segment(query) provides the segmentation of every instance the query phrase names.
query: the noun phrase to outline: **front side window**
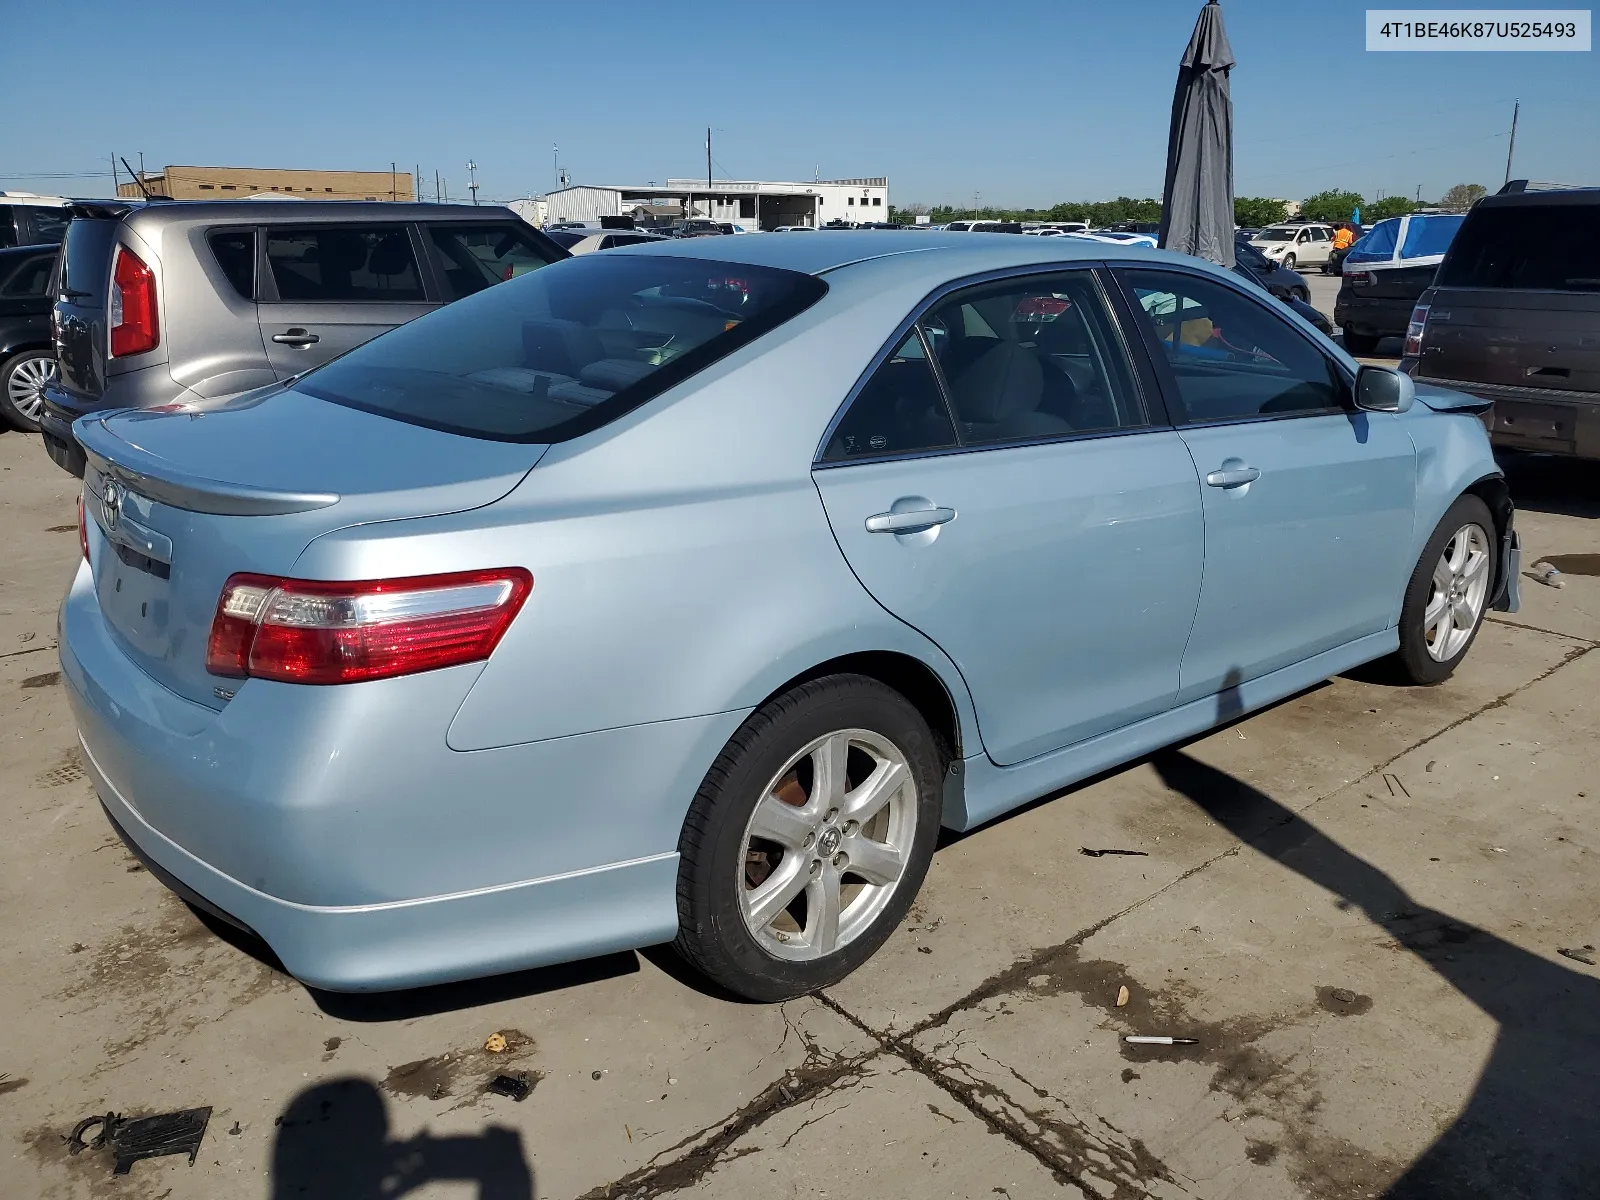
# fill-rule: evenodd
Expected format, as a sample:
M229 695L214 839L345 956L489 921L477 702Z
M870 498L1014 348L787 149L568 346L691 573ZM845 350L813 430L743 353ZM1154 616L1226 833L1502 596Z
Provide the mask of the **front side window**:
M408 232L404 225L354 228L320 227L270 229L267 234L267 258L280 301L423 301L425 297Z
M795 316L824 295L827 286L814 276L782 270L666 256L594 254L566 260L468 297L397 328L305 375L293 389L339 404L447 432L507 441L560 441L598 428Z
M548 265L551 258L526 231L511 225L472 224L459 226L428 226L428 233L441 259L443 272L451 300L471 294L495 283L506 281Z
M1078 271L1010 280L958 293L932 310L922 321L943 376L964 444L983 444L1113 431L1147 425L1147 415L1134 385L1126 355L1092 273Z
M1175 381L1185 420L1191 423L1341 411L1347 406L1348 387L1331 360L1272 310L1270 301L1252 298L1216 281L1184 273L1155 270L1127 270L1121 273Z

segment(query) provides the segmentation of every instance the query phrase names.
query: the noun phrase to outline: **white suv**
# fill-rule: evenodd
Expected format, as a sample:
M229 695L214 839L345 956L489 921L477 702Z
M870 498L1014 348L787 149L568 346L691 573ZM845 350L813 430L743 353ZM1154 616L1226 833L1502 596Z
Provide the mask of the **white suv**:
M62 197L42 196L30 192L0 191L0 248L26 245L60 243L64 238L68 217L65 206L69 202Z
M1251 239L1251 243L1270 259L1291 270L1298 265L1319 266L1329 260L1332 248L1332 228L1323 224L1284 224L1264 228Z

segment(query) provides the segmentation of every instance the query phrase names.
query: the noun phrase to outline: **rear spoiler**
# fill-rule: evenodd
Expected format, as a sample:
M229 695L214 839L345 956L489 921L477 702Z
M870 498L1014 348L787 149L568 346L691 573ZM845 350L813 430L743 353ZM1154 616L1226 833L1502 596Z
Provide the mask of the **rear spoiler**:
M85 199L71 201L65 206L65 210L72 219L108 220L120 219L143 205L143 201Z

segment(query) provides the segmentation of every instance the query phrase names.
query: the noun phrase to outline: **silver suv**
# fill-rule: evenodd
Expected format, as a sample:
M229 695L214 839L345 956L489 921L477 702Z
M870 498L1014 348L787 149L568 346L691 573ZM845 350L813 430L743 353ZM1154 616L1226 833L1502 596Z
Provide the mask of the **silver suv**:
M41 423L46 449L62 468L81 476L85 459L71 432L72 420L91 412L219 399L290 378L440 305L569 256L567 252L504 207L352 202L202 201L198 202L77 202L72 205L52 329L59 374L45 392Z

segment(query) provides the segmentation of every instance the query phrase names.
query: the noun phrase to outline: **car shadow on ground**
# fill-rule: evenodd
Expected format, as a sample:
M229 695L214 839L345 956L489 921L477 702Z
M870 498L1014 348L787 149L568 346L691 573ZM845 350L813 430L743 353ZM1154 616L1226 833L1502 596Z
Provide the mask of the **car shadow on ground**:
M1340 908L1354 908L1500 1026L1496 1041L1467 1103L1427 1150L1385 1193L1389 1200L1551 1200L1600 1195L1600 1072L1593 1066L1600 1041L1600 979L1560 965L1415 900L1394 878L1364 861L1266 793L1177 749L1158 752L1150 760L1165 783L1253 849L1334 895ZM1234 719L1240 708L1235 685L1219 696L1219 723Z
M386 1104L374 1084L358 1076L323 1081L300 1092L276 1120L270 1168L270 1200L395 1200L433 1182L474 1182L479 1200L535 1200L534 1175L516 1130L491 1124L478 1134L435 1136L426 1131L405 1140L390 1137Z
M1557 455L1500 451L1497 458L1506 475L1514 503L1519 510L1587 518L1600 517L1600 471L1594 461Z

